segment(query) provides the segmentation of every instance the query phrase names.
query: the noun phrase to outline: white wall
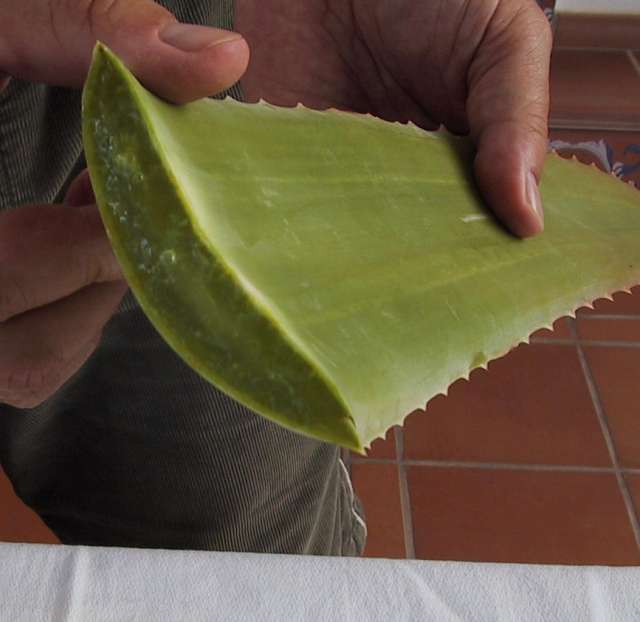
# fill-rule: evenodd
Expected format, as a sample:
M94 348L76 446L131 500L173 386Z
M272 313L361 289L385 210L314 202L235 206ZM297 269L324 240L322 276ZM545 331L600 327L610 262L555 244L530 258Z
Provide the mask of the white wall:
M640 16L640 0L556 0L556 11L559 13L563 12L582 13L592 13L635 14Z

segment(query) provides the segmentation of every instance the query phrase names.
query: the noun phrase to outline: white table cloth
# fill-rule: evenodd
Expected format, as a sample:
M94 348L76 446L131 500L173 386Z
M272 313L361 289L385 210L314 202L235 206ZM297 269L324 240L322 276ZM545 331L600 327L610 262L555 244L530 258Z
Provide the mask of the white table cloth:
M176 620L192 622L203 620L299 620L396 621L405 620L449 622L471 621L610 622L640 622L640 568L584 567L308 557L270 555L13 544L0 544L0 621L81 621Z

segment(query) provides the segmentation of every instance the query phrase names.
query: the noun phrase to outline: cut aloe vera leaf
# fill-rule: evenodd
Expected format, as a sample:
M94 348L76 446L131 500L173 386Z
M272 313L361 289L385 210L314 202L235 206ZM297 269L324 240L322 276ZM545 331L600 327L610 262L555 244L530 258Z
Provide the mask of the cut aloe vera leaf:
M333 110L324 112L208 99L180 107L167 104L146 91L111 52L98 45L83 96L84 145L94 190L110 240L133 292L158 331L184 360L210 382L255 411L293 430L360 451L453 382L513 348L535 330L591 301L640 282L640 192L601 171L549 154L541 186L546 215L546 233L526 242L513 237L497 224L478 195L471 176L473 149L469 140Z

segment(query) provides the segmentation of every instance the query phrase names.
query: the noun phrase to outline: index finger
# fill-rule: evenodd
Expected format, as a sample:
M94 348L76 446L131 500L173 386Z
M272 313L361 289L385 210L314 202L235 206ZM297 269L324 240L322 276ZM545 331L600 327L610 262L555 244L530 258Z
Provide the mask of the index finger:
M121 271L106 235L96 206L31 205L0 214L0 323L11 317L64 298L93 283L115 281L122 279Z

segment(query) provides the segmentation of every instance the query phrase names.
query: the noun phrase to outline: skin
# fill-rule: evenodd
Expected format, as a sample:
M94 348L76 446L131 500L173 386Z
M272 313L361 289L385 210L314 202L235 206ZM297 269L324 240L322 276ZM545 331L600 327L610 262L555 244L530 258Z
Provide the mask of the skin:
M542 232L543 222L537 187L546 150L548 99L548 76L551 36L547 21L532 0L296 0L236 0L236 33L211 28L178 26L172 14L149 0L4 0L0 5L0 93L12 77L79 89L83 84L96 38L111 46L148 88L170 101L182 103L219 92L239 79L250 102L262 98L280 105L304 104L316 108L334 107L375 114L389 120L412 121L427 129L443 124L456 133L470 133L478 148L474 171L480 188L496 215L518 236L525 237ZM33 407L44 401L78 370L97 346L103 329L127 289L107 240L85 171L72 183L64 205L27 205L0 215L0 402L21 408Z
M474 171L480 188L497 216L517 235L527 237L542 231L542 210L532 209L539 201L537 190L547 146L548 81L551 34L546 18L532 0L298 0L292 9L289 0L237 0L236 27L248 40L253 56L242 83L248 100L263 98L275 104L294 105L299 101L313 108L335 107L369 113L394 121L411 121L429 130L442 124L455 133L470 133L479 149ZM527 185L531 175L535 183Z

